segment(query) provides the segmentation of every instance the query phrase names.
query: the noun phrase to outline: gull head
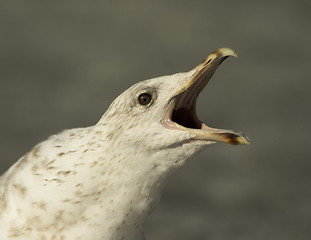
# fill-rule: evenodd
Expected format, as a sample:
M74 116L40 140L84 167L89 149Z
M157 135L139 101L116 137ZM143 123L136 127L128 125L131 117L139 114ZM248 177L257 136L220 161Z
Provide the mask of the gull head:
M149 158L154 157L160 161L165 161L171 166L183 164L187 159L207 146L219 142L224 142L234 145L245 144L249 144L249 140L245 135L231 130L219 129L209 127L198 118L196 111L196 102L199 95L221 63L230 56L237 56L235 52L228 48L220 48L211 53L205 60L189 72L180 73L151 79L140 82L134 85L121 94L111 105L98 124L99 126L108 125L108 135L119 148L146 155Z

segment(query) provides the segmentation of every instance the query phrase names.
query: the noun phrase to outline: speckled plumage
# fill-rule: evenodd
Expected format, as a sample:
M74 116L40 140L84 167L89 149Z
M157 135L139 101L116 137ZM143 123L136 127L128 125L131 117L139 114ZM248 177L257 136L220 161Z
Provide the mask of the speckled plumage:
M137 240L142 238L142 230L145 219L154 208L159 200L162 186L169 175L196 153L215 141L225 141L233 143L246 143L242 135L228 130L203 129L180 129L179 124L172 123L173 116L165 118L172 100L191 90L192 86L198 89L192 97L187 96L189 102L195 102L197 96L207 82L202 86L188 79L209 78L223 59L234 54L227 49L221 49L214 52L214 55L189 72L176 74L139 82L121 94L112 104L96 125L90 127L67 130L52 136L37 145L9 169L0 179L0 239L52 240ZM148 105L142 105L137 101L138 95L149 92L153 97ZM179 100L172 108L182 104L184 100ZM207 64L213 66L206 69L198 74ZM210 70L209 75L201 77Z

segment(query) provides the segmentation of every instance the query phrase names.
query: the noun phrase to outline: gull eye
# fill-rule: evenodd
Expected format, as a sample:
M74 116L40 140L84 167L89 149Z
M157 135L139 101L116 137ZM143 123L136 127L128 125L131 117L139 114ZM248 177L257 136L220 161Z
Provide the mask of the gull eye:
M138 96L138 102L142 105L146 105L150 103L152 98L151 94L147 93L144 93Z

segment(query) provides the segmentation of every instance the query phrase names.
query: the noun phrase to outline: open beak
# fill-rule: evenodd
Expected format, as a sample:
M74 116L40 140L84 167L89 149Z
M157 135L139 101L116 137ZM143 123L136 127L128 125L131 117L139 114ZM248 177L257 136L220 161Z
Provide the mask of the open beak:
M209 127L199 120L196 113L196 101L199 94L204 88L218 67L227 57L232 56L237 57L237 54L232 49L226 48L220 48L213 52L201 63L190 72L194 72L190 78L181 86L173 96L170 101L161 122L166 128L186 131L192 134L194 140L202 140L216 142L226 142L234 145L243 144L250 144L249 139L243 134L230 130L218 129Z

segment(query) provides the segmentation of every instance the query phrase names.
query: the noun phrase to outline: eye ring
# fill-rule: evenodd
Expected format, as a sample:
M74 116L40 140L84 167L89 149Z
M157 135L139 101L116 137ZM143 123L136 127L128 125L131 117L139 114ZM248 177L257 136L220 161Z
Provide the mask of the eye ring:
M150 103L152 99L152 95L149 93L142 93L144 94L140 94L138 97L138 100L139 104L144 106L149 104Z

